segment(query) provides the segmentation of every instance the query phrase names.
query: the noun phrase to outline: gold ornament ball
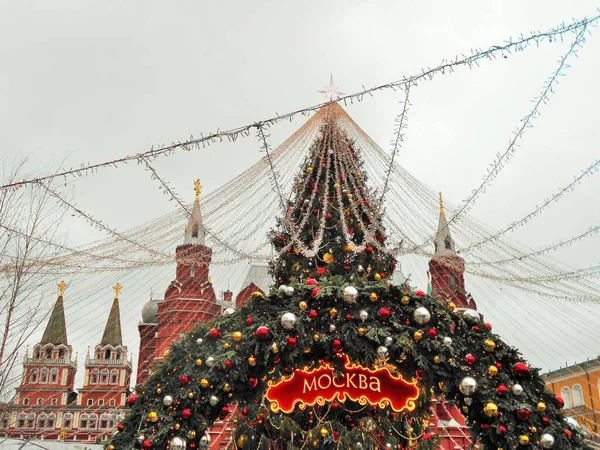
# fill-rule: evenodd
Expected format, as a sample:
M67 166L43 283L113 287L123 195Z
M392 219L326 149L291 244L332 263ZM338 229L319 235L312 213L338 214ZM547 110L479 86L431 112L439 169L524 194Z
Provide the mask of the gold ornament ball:
M200 386L203 388L207 388L209 385L209 380L205 378L202 378L200 382Z
M333 318L337 316L338 310L335 308L331 308L330 311L330 316Z
M415 340L418 341L422 339L423 337L423 332L419 330L415 332L414 335Z
M194 398L194 393L191 391L189 391L187 395L188 398L190 399Z
M306 172L310 174L311 172L312 174L313 169L312 167L307 167Z
M240 448L244 448L246 445L248 441L248 436L244 434L243 434L239 436L236 442L238 447Z
M257 297L264 298L264 297L263 293L259 291L256 291L252 293L252 297Z
M530 427L530 431L533 433L536 433L537 432L537 428L533 426L534 427Z
M236 342L240 342L242 339L242 333L238 331L237 331L233 333L233 340Z
M190 440L192 440L196 438L196 431L192 430L190 430L187 434L187 438Z
M166 360L169 357L170 353L170 349L168 349L164 351L163 356Z
M107 450L115 450L115 446L111 444L107 446L106 449Z
M276 342L274 342L271 346L270 348L273 353L277 353L279 352L279 348Z
M527 445L530 443L530 439L529 436L525 435L521 435L519 438L519 443L522 445Z
M462 410L464 413L468 413L469 409L468 406L462 406Z
M369 297L370 301L375 302L378 300L378 297L376 293L374 292L372 292Z
M433 360L433 361L435 364L439 364L441 362L441 358L440 357L436 355Z
M248 362L250 366L255 366L257 362L255 357L254 356L250 356L248 359Z
M177 430L179 430L181 426L178 422L177 424L175 424L174 428Z
M334 189L338 189L339 187L339 183L334 183Z
M313 337L313 339L316 343L317 342L320 340L320 335L317 333L315 333Z
M375 281L379 281L381 279L381 275L379 273L375 273L374 278Z
M354 248L351 244L345 244L343 248L343 249L345 253L349 253L353 252Z
M404 305L408 305L410 301L410 297L405 295L401 299L401 303Z
M486 339L483 343L483 349L489 352L493 352L494 351L496 347L496 343L492 340L490 339Z
M224 344L224 348L227 349L231 348L231 344L229 342L225 342Z
M162 393L162 389L161 388L157 388L156 391L157 394L161 394Z
M358 330L359 335L362 336L363 336L367 333L368 329L364 327L359 327Z
M491 376L496 376L498 372L498 368L496 366L492 365L488 367L488 374Z
M489 417L493 417L497 415L498 413L498 406L494 403L492 402L488 402L484 407L484 413Z
M543 402L539 402L537 405L537 409L542 412L546 410L546 404Z
M197 366L201 366L203 364L203 360L199 358L197 359L196 359L195 363Z
M331 264L334 262L334 258L332 254L328 253L325 253L323 257L324 262L327 264Z
M203 421L201 422L200 422L199 426L199 430L202 431L206 429L207 425L208 424L204 421Z
M308 307L308 305L306 301L303 301L299 302L299 308L302 310L306 310Z
M457 308L455 303L453 302L448 302L447 307L448 305L448 307L451 311L455 311L456 309Z
M152 411L148 413L147 417L147 421L150 422L157 422L158 420L158 416L157 412L153 411Z
M326 428L322 427L324 428L321 428L320 433L323 438L327 437L329 433L329 432Z

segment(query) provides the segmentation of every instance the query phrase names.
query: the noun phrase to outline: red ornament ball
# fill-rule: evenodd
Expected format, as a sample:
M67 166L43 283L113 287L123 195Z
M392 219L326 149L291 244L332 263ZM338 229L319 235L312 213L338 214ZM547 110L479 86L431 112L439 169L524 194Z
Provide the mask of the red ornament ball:
M122 431L126 428L125 427L123 424L119 424L117 428L118 428L118 431Z
M190 417L191 417L192 413L191 410L186 408L182 412L182 418L186 419Z
M561 409L564 408L564 404L565 404L564 400L561 396L557 395L556 394L555 398L559 404Z
M469 355L466 355L465 360L468 363L466 364L472 365L475 361L475 356L471 354L467 354Z
M423 377L423 370L420 369L416 371L416 375L417 379L422 379Z
M522 377L526 375L530 372L529 367L525 364L521 362L514 365L514 371L516 375Z
M231 360L227 359L229 360L226 360L225 365L226 369L229 370L231 369L232 365L232 364Z
M570 439L572 436L572 431L567 429L566 428L563 432L563 433L566 437Z
M248 383L250 387L255 388L258 384L258 380L257 378L251 377L250 379L249 377Z
M219 413L219 415L220 419L224 419L230 412L231 411L229 407L227 406L223 406L225 407L222 407Z
M132 407L138 398L138 396L137 394L133 394L127 398L127 402L128 406Z
M318 283L316 279L311 279L313 278L309 279L308 279L305 284L308 286L314 286L318 285Z
M517 409L517 417L522 420L524 421L528 420L530 415L530 411L526 409L519 409L521 408Z
M183 375L179 377L179 380L181 384L186 384L190 381L189 380L188 376L184 375Z
M420 290L418 290L417 292L416 290L416 295L420 297L425 297L425 295L426 295L424 291Z
M365 252L369 254L373 253L373 248L371 247L366 247L365 251L367 251Z
M332 407L335 411L336 410L339 408L339 403L335 402L332 403Z
M318 317L318 313L314 310L311 310L309 313L309 317L313 320L314 320Z
M342 351L343 350L343 346L342 342L338 339L334 339L332 342L332 348L334 352L338 353Z
M382 320L385 320L389 318L391 314L389 308L383 307L379 310L378 315Z
M212 338L216 338L219 337L220 333L218 329L214 328L210 330L210 335Z
M247 324L250 325L254 322L253 321L252 317L248 316L246 320Z
M427 334L432 338L436 338L437 336L437 331L433 328L432 328L428 330Z
M550 421L551 420L547 417L543 417L542 419L542 423L544 424L548 424Z
M480 331L480 327L476 325L472 327L472 330L478 332Z
M508 393L508 387L504 385L499 385L497 388L497 393L500 395L504 395Z
M492 326L490 323L485 323L485 327L489 330L491 331L493 327Z
M502 432L500 433L505 433L507 432L507 428L503 425L499 425L501 426L498 426L498 431Z
M317 270L317 274L320 275L324 275L326 271L327 270L323 267L319 267ZM314 292L313 290L313 294L314 296Z
M311 294L312 298L316 298L318 294L322 289L318 287L317 287L313 289Z
M432 434L430 432L426 432L422 435L422 439L424 440L428 440L432 438Z
M242 415L247 416L249 411L248 410L247 406L246 408L245 406L242 410Z
M264 339L268 338L269 336L269 329L265 326L261 326L256 330L256 334L259 338Z
M293 337L288 337L287 340L287 346L289 349L293 349L296 348L297 344L297 339Z
M196 444L194 442L190 442L188 445L191 450L192 448L192 450L196 448Z
M151 441L146 439L146 440L143 441L142 446L143 448L148 449L152 448L152 444Z

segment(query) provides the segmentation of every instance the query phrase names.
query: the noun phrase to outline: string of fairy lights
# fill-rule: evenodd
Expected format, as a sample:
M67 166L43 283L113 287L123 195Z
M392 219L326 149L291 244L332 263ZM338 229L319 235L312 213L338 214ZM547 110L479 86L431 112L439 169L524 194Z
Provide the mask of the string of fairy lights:
M86 222L110 236L75 249L57 242L36 238L60 251L60 255L38 262L41 274L71 278L69 299L78 304L85 302L90 314L103 318L107 306L100 302L90 304L85 299L106 297L106 289L118 278L129 292L148 292L154 286L166 287L172 277L172 266L175 261L174 247L181 243L183 229L191 214L190 204L184 201L150 162L180 150L191 151L226 140L232 141L249 136L253 129L265 155L259 162L218 189L202 197L203 227L215 255L211 268L215 285L224 285L230 279L242 280L243 275L237 266L248 261L264 262L275 256L267 241L267 233L286 204L285 193L292 192L296 174L319 130L324 117L317 112L326 104L319 104L225 131L218 131L111 161L69 169L56 174L28 179L2 185L2 193L6 195L29 186L41 186L49 192L53 199ZM397 116L391 153L386 153L344 113L336 118L340 127L359 149L372 190L367 194L381 211L388 236L387 247L402 256L410 255L425 260L434 256L428 249L437 226L438 194L413 177L396 162L407 126L410 90L440 74L449 74L459 67L474 68L482 61L490 60L574 34L575 38L528 114L523 119L506 150L493 161L481 184L458 207L446 202L453 234L466 261L466 273L474 276L481 291L489 291L491 298L514 291L498 289L497 285L503 284L538 297L597 301L599 284L596 280L600 266L574 270L549 258L546 254L597 234L599 227L595 226L569 239L537 249L530 249L504 236L538 216L576 187L583 178L594 175L600 166L600 159L581 171L572 183L547 199L543 205L499 231L490 229L466 213L516 151L517 142L539 113L539 108L548 102L558 77L569 67L567 61L585 42L585 36L600 19L598 15L593 17L513 40L486 50L477 50L403 79L335 99L336 103L353 103L379 91L401 89L405 94L401 113ZM137 162L158 182L164 195L178 204L177 211L121 233L70 201L51 184L55 180L92 174L106 167L118 167L129 162ZM283 143L272 151L265 129L278 123L317 113ZM354 160L348 157L337 161L336 169L345 167L344 186L353 193L356 185ZM89 331L91 325L84 319L69 322L69 334L79 336ZM121 300L121 310L139 310L139 298L131 296ZM39 310L44 312L30 336L48 316L53 297L48 295ZM364 209L364 202L353 205L355 217L361 217L358 207L369 215L375 214L374 209ZM353 244L358 248L368 245L384 247L367 233L366 242ZM315 161L311 165L326 172L327 178L341 175ZM138 316L123 316L123 327L135 327ZM317 245L300 249L308 257L315 257ZM33 325L19 322L15 327L16 336ZM351 239L341 210L340 215L347 239ZM0 224L4 228L18 234L23 231ZM9 271L11 263L2 263L1 270ZM299 231L305 224L297 223L294 228ZM240 217L244 218L243 227L237 226ZM344 185L336 189L339 198ZM17 350L19 342L9 341ZM498 314L508 314L499 307ZM374 200L380 191L380 202ZM575 346L581 343L569 338ZM567 316L567 322L576 320Z

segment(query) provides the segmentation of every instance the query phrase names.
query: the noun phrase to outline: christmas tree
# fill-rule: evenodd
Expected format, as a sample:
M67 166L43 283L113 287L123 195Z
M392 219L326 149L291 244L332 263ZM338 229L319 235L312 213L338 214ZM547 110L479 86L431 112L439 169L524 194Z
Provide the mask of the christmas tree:
M458 311L455 306L404 285L396 286L389 283L396 265L387 247L380 206L370 192L362 169L359 149L340 125L341 107L332 103L321 110L322 127L297 178L287 211L269 238L280 255L270 264L276 283L268 297L256 292L245 305L197 328L171 348L138 393L130 398L131 410L107 448L111 449L179 449L208 447L206 431L217 420L227 418L235 424L232 447L247 449L374 449L435 448L436 440L428 428L432 397L442 398L461 408L469 424L473 440L486 449L541 448L586 449L580 434L566 423L561 412L562 400L547 390L537 370L529 366L514 349L504 343L474 310Z

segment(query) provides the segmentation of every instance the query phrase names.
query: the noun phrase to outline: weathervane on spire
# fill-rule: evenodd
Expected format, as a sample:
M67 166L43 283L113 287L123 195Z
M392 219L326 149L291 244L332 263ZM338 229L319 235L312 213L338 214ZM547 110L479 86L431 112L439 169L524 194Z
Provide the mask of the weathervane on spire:
M333 101L338 99L344 94L339 91L337 87L334 86L333 77L331 73L330 78L329 86L326 86L324 90L317 91L320 93L323 93L329 101Z
M194 189L196 193L196 200L199 200L200 194L201 191L203 187L200 182L199 178L194 181Z
M119 284L121 283L116 283L113 287L114 292L115 290L115 299L118 299L119 292L122 290L122 285Z
M442 194L440 191L439 195L440 209L440 213L443 214L444 212L444 208L443 203Z
M68 285L62 280L57 286L59 290L59 296L62 296L64 292Z

